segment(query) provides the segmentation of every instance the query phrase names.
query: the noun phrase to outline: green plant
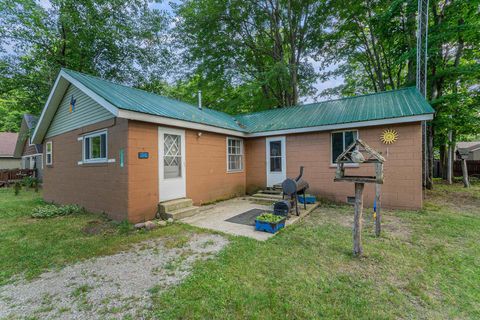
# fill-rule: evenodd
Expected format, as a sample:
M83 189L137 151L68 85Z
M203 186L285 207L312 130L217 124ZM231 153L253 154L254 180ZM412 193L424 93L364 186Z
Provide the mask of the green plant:
M85 211L83 208L77 205L70 205L58 206L50 204L51 205L39 206L33 209L31 216L34 218L46 218L58 216L63 216L75 214L84 213Z
M27 176L23 178L21 182L22 185L28 188L32 188L33 187L38 183L38 179L35 178L30 176Z
M269 213L264 213L256 218L256 220L269 223L277 223L284 219L284 217L282 216L276 215Z
M16 181L18 182L15 182L14 187L14 191L16 196L18 196L20 192L21 188L21 186L20 182Z
M118 230L119 234L128 234L132 229L133 231L133 226L132 224L127 221L129 220L122 220L118 225Z

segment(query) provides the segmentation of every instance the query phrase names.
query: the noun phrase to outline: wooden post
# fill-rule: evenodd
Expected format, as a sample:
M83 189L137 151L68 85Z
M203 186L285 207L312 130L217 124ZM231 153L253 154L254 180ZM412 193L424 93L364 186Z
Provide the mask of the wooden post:
M467 161L466 159L462 158L461 163L463 179L464 187L466 188L470 187L469 178L468 176Z
M380 236L381 230L381 185L379 184L375 184L375 197L376 209L375 228L375 234L377 237Z
M364 183L355 182L355 211L354 215L353 236L353 240L354 244L353 249L353 254L356 256L360 256L363 252L361 236L362 228L363 203L363 197Z

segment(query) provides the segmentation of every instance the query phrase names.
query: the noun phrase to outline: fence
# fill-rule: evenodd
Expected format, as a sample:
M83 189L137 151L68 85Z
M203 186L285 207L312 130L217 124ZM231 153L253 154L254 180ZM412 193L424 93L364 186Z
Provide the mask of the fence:
M36 177L36 174L35 169L9 169L5 170L0 170L0 187L3 186L7 186L11 183L15 181L23 179L25 177Z
M467 168L469 176L476 176L480 177L480 160L467 160ZM459 177L463 176L462 171L461 165L461 161L460 160L456 160L453 164L453 173L455 177ZM434 177L441 177L440 164L439 160L435 160L434 163Z

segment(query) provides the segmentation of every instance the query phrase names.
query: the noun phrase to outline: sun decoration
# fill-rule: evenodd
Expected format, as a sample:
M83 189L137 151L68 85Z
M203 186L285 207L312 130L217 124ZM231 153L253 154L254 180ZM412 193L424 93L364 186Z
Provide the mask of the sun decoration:
M398 138L398 134L395 130L387 129L385 130L384 130L381 136L381 141L385 144L391 144L395 142Z

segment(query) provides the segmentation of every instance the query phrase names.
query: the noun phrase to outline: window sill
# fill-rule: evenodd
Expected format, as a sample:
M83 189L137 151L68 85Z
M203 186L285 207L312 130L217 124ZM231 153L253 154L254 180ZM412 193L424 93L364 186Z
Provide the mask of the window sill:
M346 168L358 168L359 166L359 164L357 163L345 163L344 166ZM330 164L329 168L336 168L339 166L336 164Z
M116 162L115 159L107 159L109 160L93 161L78 161L77 165L78 164L80 166L105 166L109 164L110 163L114 163Z
M242 170L227 170L227 174L244 173L242 172L244 172L243 168Z

